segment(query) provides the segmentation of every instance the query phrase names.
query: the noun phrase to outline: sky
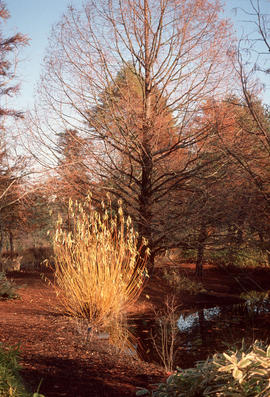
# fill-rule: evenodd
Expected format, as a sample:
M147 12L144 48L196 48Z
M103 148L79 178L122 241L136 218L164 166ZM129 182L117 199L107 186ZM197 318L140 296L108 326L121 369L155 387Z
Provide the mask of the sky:
M5 0L6 6L10 13L10 17L3 27L5 34L12 34L19 32L28 36L30 40L29 45L22 50L20 54L21 61L18 70L18 77L21 84L20 94L14 100L16 109L21 110L26 110L34 105L34 93L42 68L42 62L48 42L48 38L53 24L57 23L66 9L68 4L70 4L70 0ZM225 15L233 20L235 28L239 36L252 26L243 20L248 19L239 11L235 13L235 8L240 7L246 9L250 0L224 0L225 6ZM81 6L82 0L72 0L73 6ZM267 6L270 14L270 0L262 0Z
M11 17L5 23L4 28L7 35L19 32L29 37L29 43L24 49L20 51L20 64L18 68L18 77L21 83L20 94L16 99L16 103L23 108L27 108L32 106L34 102L34 91L40 75L42 62L48 42L48 38L53 24L58 22L70 3L70 0L4 0ZM74 0L72 3L79 6L83 0Z

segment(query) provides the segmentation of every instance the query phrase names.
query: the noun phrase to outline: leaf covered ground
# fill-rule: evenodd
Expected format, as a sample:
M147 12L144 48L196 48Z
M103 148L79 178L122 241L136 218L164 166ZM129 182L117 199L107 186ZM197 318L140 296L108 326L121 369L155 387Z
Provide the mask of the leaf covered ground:
M21 374L31 390L36 390L42 379L41 391L47 397L84 397L99 396L103 397L126 396L135 396L136 387L147 387L164 379L166 375L163 369L157 365L147 363L135 360L126 354L120 354L107 344L106 340L94 338L86 343L86 332L72 320L61 313L53 288L41 278L39 272L21 272L12 274L12 278L21 286L19 290L20 299L0 301L0 342L9 345L20 344L22 370ZM225 303L237 298L241 291L239 284L231 274L212 267L205 270L204 283L209 293L195 296L185 294L181 299L184 307L191 307L220 302ZM147 286L137 306L131 309L134 315L151 312L162 305L169 288L161 275L159 269ZM245 288L252 288L252 279L264 286L270 285L270 277L269 270L260 272L256 271L246 272ZM188 274L191 269L187 266L184 274Z

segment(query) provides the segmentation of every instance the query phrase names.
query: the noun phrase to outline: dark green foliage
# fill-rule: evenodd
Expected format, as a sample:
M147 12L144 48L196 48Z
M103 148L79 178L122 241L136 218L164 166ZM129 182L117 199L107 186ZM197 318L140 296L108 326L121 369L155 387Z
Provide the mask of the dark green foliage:
M204 262L213 264L218 265L232 265L241 268L247 267L266 266L267 264L267 255L259 249L251 248L239 248L232 250L228 248L219 249L215 250L206 250L204 256ZM197 253L196 250L191 249L187 250L183 250L181 254L183 260L187 262L195 262Z
M16 347L4 348L0 343L0 397L7 397L11 396L18 397L30 397L30 395L25 389L18 371L20 368L18 362L18 346Z
M18 287L16 285L13 281L9 281L6 276L5 272L0 272L0 299L14 299L19 297L19 296L16 291L17 291Z
M163 277L174 292L175 293L188 293L192 295L196 295L197 294L206 292L205 288L204 288L202 283L198 281L193 281L176 270L171 268L165 268L164 270Z
M33 394L28 392L23 384L22 380L19 373L20 367L18 363L19 353L19 347L17 346L8 348L3 346L0 342L0 397L45 397L37 392Z
M222 397L236 396L243 397L269 397L270 393L270 386L269 382L270 376L270 345L267 347L261 343L256 341L253 345L247 348L243 345L240 350L230 350L225 353L216 354L210 359L197 363L194 368L184 369L178 368L177 372L169 377L165 383L161 383L157 385L155 390L151 392L146 389L139 389L136 396L149 395L156 397L211 397L209 396Z

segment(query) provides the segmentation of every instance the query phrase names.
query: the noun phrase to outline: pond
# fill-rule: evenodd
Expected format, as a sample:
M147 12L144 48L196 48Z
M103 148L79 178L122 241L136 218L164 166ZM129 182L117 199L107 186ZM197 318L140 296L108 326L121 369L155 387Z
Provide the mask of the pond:
M175 365L184 368L193 366L196 361L205 359L216 352L221 352L232 346L241 346L243 338L246 343L251 343L258 339L270 343L270 298L258 300L247 300L243 303L230 305L209 307L198 310L186 310L175 314L175 323L165 322L165 317L159 316L155 318L137 318L133 320L131 330L137 337L138 343L136 347L139 357L145 361L149 362L162 363L160 356L162 342L165 336L170 345L170 338L172 329L177 325L177 330L174 343L175 361Z

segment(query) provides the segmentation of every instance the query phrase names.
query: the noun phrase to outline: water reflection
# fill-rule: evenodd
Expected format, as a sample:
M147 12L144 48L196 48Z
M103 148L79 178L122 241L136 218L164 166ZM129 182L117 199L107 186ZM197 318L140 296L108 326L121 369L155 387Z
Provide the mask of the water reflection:
M180 312L178 317L177 324L179 330L177 340L176 348L177 352L176 357L176 365L185 368L193 365L195 361L205 359L210 355L218 351L224 351L227 347L240 344L243 338L249 343L253 342L256 339L261 339L269 343L270 335L270 298L256 302L248 300L242 304L237 304L226 306L216 306L208 308L203 308L197 311ZM140 357L147 361L161 363L155 351L153 340L153 335L158 339L158 321L154 319L137 319L134 323L134 331L138 339L138 352ZM161 339L155 343L161 343Z
M191 314L186 315L182 314L180 316L178 322L177 320L177 325L181 333L189 330L193 328L197 323L203 319L203 321L209 321L220 314L220 307L217 306L212 308L207 309L203 309Z

